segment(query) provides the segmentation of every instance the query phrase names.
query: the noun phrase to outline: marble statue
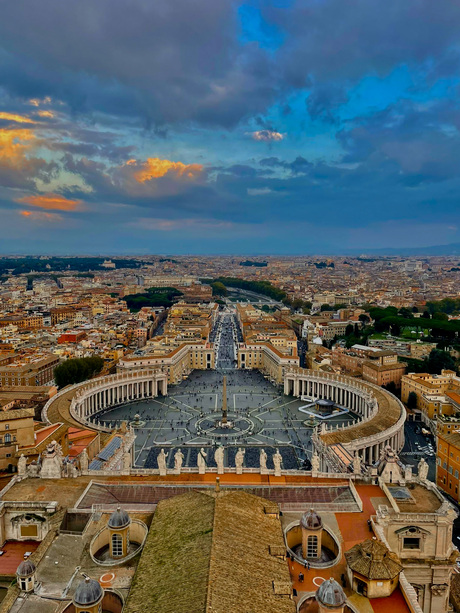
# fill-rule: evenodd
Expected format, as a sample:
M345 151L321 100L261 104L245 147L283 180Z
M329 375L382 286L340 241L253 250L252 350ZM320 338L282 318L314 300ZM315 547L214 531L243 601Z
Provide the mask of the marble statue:
M182 465L183 463L184 455L180 449L178 449L175 454L174 457L174 470L175 474L179 475L181 472Z
M206 462L205 460L207 456L207 454L204 449L205 448L201 448L198 454L197 461L198 468L199 470L199 474L205 474L206 470Z
M22 477L26 476L27 472L27 461L23 453L20 457L17 464L18 476Z
M77 468L73 462L68 462L67 465L67 477L71 478L75 478L78 477L78 472Z
M34 460L28 465L27 470L27 475L32 478L36 478L40 475L39 474L40 467L36 461Z
M224 474L224 448L223 446L219 446L216 450L214 456L215 461L217 465L217 473L220 474Z
M88 454L86 448L81 452L81 453L79 457L80 459L80 468L82 472L88 470L89 462Z
M130 451L125 449L124 453L123 454L123 470L126 471L130 471L132 462L131 453Z
M167 472L166 464L166 460L169 454L166 454L163 447L158 455L157 460L159 471L161 476L165 476Z
M353 470L354 474L360 475L361 473L361 461L359 456L358 453L355 453L353 460Z
M278 448L276 448L276 452L273 456L273 461L275 472L275 476L281 476L281 467L282 457L280 453Z
M404 474L404 478L406 482L410 482L412 479L412 466L410 465L406 465L405 467Z
M320 462L318 454L316 452L312 455L311 462L312 468L312 472L318 472L320 467Z
M243 464L244 460L245 452L242 448L239 448L235 456L236 475L237 474L242 474Z
M427 480L428 473L428 469L429 469L428 465L423 456L418 464L418 476L420 480L425 481Z
M267 454L263 448L260 451L260 455L259 459L260 465L260 473L263 474L267 474Z

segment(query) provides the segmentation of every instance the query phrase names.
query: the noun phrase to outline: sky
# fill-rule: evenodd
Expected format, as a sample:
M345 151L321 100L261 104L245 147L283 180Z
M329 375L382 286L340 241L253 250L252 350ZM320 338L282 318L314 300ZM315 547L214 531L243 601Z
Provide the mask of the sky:
M460 3L447 0L259 0L240 2L236 0L89 0L16 0L2 3L0 33L0 253L51 253L302 254L440 245L460 242Z

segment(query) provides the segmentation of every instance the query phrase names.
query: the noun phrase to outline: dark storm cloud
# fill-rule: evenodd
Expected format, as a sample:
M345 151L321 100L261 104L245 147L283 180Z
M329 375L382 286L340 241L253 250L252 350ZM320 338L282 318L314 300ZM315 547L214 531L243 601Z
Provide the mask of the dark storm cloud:
M349 127L338 132L337 136L341 142L346 152L343 162L360 162L375 163L381 160L392 160L398 167L401 181L409 186L432 181L441 181L460 176L458 161L460 154L460 137L458 131L460 111L455 101L444 100L427 102L423 104L407 100L403 100L382 111L368 116L355 118Z
M306 75L310 75L314 82L357 80L366 74L384 74L400 63L409 64L420 64L430 59L432 69L458 69L458 53L452 47L458 44L460 16L460 4L446 0L435 2L428 0L387 0L384 5L380 0L354 0L350 3L339 0L298 0L290 10L265 8L267 18L274 20L286 33L286 43L280 53L281 61L290 62L285 74L298 86Z
M64 3L60 0L43 0L38 11L35 0L21 0L3 5L0 26L0 40L4 49L0 80L18 94L31 97L49 95L66 100L73 109L82 112L97 110L122 115L131 113L140 114L155 123L169 122L192 119L206 123L232 124L248 112L248 99L252 109L262 110L274 93L270 62L256 44L241 46L237 38L238 28L234 3L230 0L203 0L193 3L188 0L166 1L137 0L129 3L124 0L81 0L77 3Z
M276 167L284 169L291 172L293 174L307 174L313 169L314 165L303 157L299 156L291 162L281 160L277 157L263 158L259 163L261 166L274 168Z

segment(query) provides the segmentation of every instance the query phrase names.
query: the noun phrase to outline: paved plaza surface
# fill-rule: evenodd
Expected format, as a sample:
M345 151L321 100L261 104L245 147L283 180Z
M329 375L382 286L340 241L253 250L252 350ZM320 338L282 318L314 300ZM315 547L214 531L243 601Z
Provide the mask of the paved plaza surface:
M135 458L135 467L157 468L156 457L163 446L169 454L167 461L168 469L174 466L174 451L180 447L184 455L184 466L195 466L199 447L208 447L207 465L214 466L212 448L220 444L225 446L225 465L234 467L234 456L239 446L248 446L244 466L258 467L260 447L264 448L268 455L267 467L272 468L271 451L278 447L283 458L284 467L301 468L305 460L307 469L312 450L311 443L312 427L309 416L298 409L307 403L299 399L284 395L257 371L229 369L225 370L193 371L188 379L178 385L169 387L168 396L133 402L110 409L99 416L99 421L119 425L124 420L132 423L139 414L140 424L136 427ZM220 429L217 422L221 419L223 375L227 376L227 392L228 418L235 425L231 430ZM350 413L328 419L327 426L353 422L354 416Z
M235 466L235 455L239 447L245 448L244 467L258 468L261 448L267 452L267 468L273 468L272 456L277 447L283 459L283 469L309 469L312 452L311 432L320 421L307 412L299 410L309 404L291 396L285 396L281 388L275 387L258 371L236 369L236 347L242 338L234 310L226 308L218 317L210 337L216 348L216 370L195 370L180 384L169 387L167 396L127 403L107 410L95 416L96 421L118 427L124 420L134 425L136 436L134 455L134 466L140 468L157 468L157 455L163 447L167 455L167 468L174 468L174 454L179 447L184 455L183 466L196 467L199 450L202 446L207 454L206 461L208 466L215 467L214 456L215 449L220 445L224 446L224 465L230 467ZM328 427L351 423L357 418L351 413L343 413L326 419ZM226 379L228 419L232 427L222 427L219 423L222 418L224 375Z

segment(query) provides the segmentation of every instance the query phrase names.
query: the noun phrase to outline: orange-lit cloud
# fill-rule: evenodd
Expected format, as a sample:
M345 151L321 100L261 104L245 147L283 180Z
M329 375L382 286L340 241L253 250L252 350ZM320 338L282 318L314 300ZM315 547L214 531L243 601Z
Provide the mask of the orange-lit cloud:
M51 98L49 97L45 97L44 99L40 99L34 98L35 99L30 99L29 102L31 105L37 107L41 105L39 104L47 104L51 103Z
M32 131L27 129L16 129L12 130L0 129L0 162L4 159L12 164L21 162L24 157L25 151L30 148L31 142L35 137Z
M0 120L3 119L3 120L12 121L16 123L34 123L34 121L28 117L16 114L5 112L0 112Z
M185 164L181 162L174 162L166 159L154 158L149 158L144 162L139 163L135 160L129 160L126 165L131 165L137 168L133 175L136 180L141 183L154 179L163 177L168 174L176 178L192 180L200 176L203 171L203 166L200 164Z
M54 113L50 111L42 110L41 110L37 112L37 115L42 118L52 118L54 117Z
M58 222L63 220L62 215L55 213L50 213L42 211L32 211L24 210L19 212L20 215L24 217L33 221L44 222Z
M71 211L79 210L81 204L81 200L72 200L56 194L49 193L49 194L29 196L17 199L16 202L48 210ZM22 213L29 213L31 212L25 211Z

